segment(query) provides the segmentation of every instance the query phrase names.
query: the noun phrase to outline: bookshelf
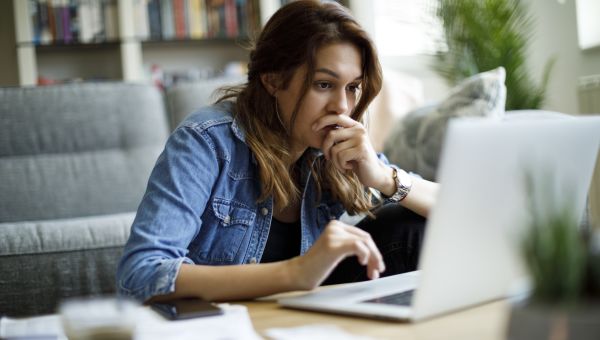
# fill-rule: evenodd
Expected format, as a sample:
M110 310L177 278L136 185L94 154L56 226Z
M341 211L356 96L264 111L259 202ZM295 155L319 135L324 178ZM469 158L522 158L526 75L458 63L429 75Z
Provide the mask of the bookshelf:
M254 16L246 20L255 20L254 26L257 30L281 5L281 0L42 0L43 5L56 6L64 6L96 3L113 6L102 17L105 21L107 13L114 15L111 25L115 25L110 36L107 28L101 39L91 38L90 27L84 34L85 27L79 23L78 39L65 37L67 30L61 33L61 39L56 39L58 34L55 29L50 40L34 24L37 1L13 0L4 3L12 4L13 17L10 21L14 26L14 40L6 42L6 36L0 45L4 45L15 51L14 62L5 62L0 67L0 71L16 69L18 74L12 81L2 80L2 85L14 85L25 86L38 85L39 79L58 80L119 80L131 82L145 82L150 80L149 68L156 64L165 72L182 72L186 70L195 70L202 76L210 76L223 70L229 62L246 62L248 53L243 47L247 41L247 33L242 31L242 27L237 27L239 34L230 31L217 33L205 31L202 35L196 34L192 39L191 23L187 13L179 11L179 22L173 22L173 30L177 23L181 24L181 12L185 14L186 33L182 36L180 24L176 36L172 35L167 38L150 36L150 23L144 23L146 32L140 35L140 17L147 13L145 20L149 20L148 6L155 3L161 11L164 3L174 6L192 6L199 3L206 6L245 5L252 2ZM205 15L209 15L210 7ZM243 27L253 27L248 24Z

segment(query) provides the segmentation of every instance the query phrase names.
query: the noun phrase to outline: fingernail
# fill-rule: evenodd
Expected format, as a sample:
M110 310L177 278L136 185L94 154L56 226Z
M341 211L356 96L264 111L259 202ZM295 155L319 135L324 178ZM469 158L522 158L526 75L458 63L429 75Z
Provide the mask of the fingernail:
M379 271L375 270L374 270L372 279L378 279L379 277Z

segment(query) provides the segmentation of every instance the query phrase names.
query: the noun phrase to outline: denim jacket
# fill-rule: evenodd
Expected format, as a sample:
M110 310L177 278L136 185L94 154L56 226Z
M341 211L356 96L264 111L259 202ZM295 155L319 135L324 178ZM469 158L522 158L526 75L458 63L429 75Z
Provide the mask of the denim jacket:
M171 135L151 174L145 194L139 207L117 271L117 289L119 294L133 297L143 302L153 296L174 293L176 276L182 263L208 265L230 265L260 262L269 233L273 211L273 198L258 203L261 188L256 160L246 143L243 131L232 116L233 104L229 101L204 108L189 116ZM329 221L338 218L344 211L342 204L332 200L329 192L323 192L320 201L316 203L317 193L308 165L304 165L301 170L301 183L304 183L301 204L301 254L305 253L317 239ZM380 159L387 161L381 154ZM318 152L312 149L307 152Z

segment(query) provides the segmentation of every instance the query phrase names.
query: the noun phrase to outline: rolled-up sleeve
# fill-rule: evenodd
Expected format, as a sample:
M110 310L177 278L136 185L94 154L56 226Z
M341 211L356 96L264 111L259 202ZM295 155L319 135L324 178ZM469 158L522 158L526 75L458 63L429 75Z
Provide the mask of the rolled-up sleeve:
M191 127L181 126L171 135L150 176L146 192L139 207L131 229L131 234L126 244L117 271L117 289L119 294L132 297L140 301L145 301L154 296L172 293L175 289L175 281L182 263L194 263L188 256L188 246L198 233L201 227L201 216L206 206L219 171L218 161L213 144L205 131L198 131Z

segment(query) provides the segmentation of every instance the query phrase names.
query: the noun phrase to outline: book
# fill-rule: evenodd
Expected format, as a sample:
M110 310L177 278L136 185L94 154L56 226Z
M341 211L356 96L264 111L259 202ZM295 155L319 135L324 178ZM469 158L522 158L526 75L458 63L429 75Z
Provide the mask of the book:
M100 1L96 0L96 1L93 0L89 2L90 6L89 18L91 27L92 37L92 42L102 42L106 40L106 37L104 23L104 16L103 5Z
M204 26L205 24L203 0L190 0L189 18L190 26L190 37L194 39L202 39L205 35L205 30Z
M79 24L79 41L82 43L88 43L92 41L94 34L92 24L92 19L91 17L92 13L91 4L91 0L80 0L77 9L77 13Z
M63 42L64 38L62 19L61 1L59 0L52 0L51 4L51 8L54 15L54 20L53 22L54 26L54 30L56 34L54 38L54 42Z
M79 34L79 19L77 15L77 11L79 3L79 1L77 0L68 0L69 13L70 21L70 27L69 27L71 34L73 43L74 42L78 42L80 41Z
M225 26L226 36L229 37L236 37L238 34L238 21L235 0L225 0L224 5Z
M150 0L147 5L147 9L149 21L150 34L150 38L154 40L160 40L162 37L162 30L161 15L160 0Z
M161 0L160 4L161 6L161 16L162 38L167 40L175 38L175 31L172 2L171 0Z
M175 25L175 37L178 39L182 39L186 38L185 17L184 0L172 0L173 14L174 21Z
M63 42L66 43L71 43L72 41L71 22L70 15L69 0L61 0L60 6L59 10L61 11L62 26L63 38Z

